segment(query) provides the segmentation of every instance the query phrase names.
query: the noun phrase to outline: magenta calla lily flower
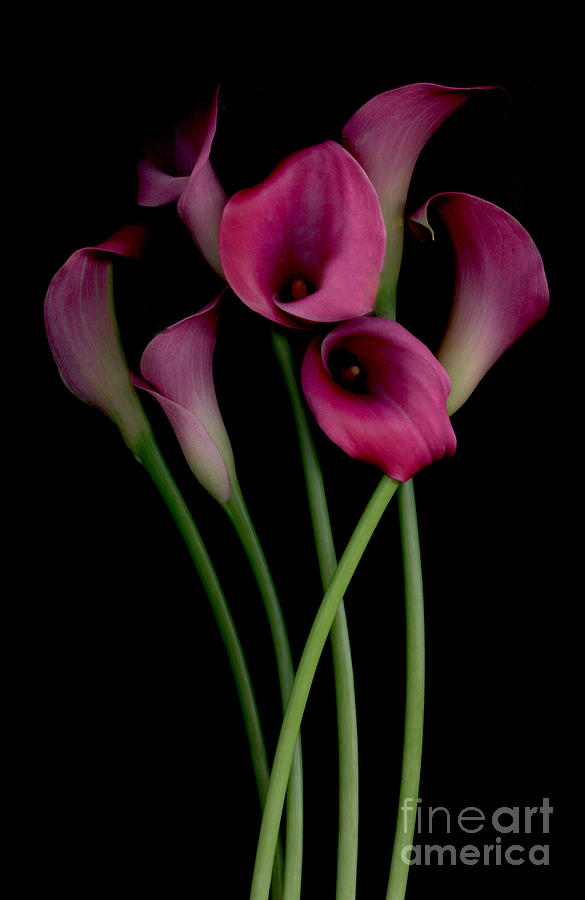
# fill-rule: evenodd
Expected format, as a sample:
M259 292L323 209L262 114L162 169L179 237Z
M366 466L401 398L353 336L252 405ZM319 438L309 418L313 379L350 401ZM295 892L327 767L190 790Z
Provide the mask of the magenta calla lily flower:
M375 465L392 478L404 482L432 462L455 452L456 440L446 409L446 400L450 387L448 374L427 347L394 320L364 317L345 322L332 329L323 339L315 338L306 352L302 368L302 386L307 401L319 425L332 441L352 457Z
M449 374L452 386L447 406L450 414L459 409L475 388L483 376L504 351L545 314L549 300L548 286L540 253L530 235L514 217L490 202L468 194L451 192L438 194L429 199L409 220L413 230L421 236L434 234L428 218L430 209L436 210L447 227L455 252L456 278L450 319L437 355Z
M179 216L189 229L203 256L219 275L223 276L218 247L218 240L220 221L227 197L217 178L209 158L217 123L217 90L211 101L196 108L189 117L177 126L170 141L151 142L145 157L138 162L138 204L149 207L157 206L176 201Z
M134 384L148 392L158 401L168 418L191 470L200 483L222 504L228 502L235 477L235 469L231 445L218 407L213 378L213 356L219 318L219 297L197 313L171 326L153 338L144 351L140 366L142 379L133 376Z
M223 270L230 287L245 304L274 322L293 327L303 327L310 323L333 322L369 313L373 310L385 248L385 229L378 199L370 181L351 155L338 144L330 141L297 152L286 158L265 181L255 187L239 191L228 200L222 218L219 242Z
M100 410L118 426L128 446L135 451L138 442L148 424L131 381L130 373L122 350L114 308L113 289L113 257L139 257L148 234L145 228L129 225L98 246L81 249L72 254L51 280L44 304L45 327L50 347L62 380L76 396Z
M401 262L404 228L404 211L412 173L418 157L425 144L436 130L451 114L468 101L475 92L498 89L493 86L454 88L428 83L416 83L397 88L375 96L360 108L346 124L342 134L343 143L359 162L371 180L379 196L387 232L387 250L381 281L381 288L393 293L396 287Z

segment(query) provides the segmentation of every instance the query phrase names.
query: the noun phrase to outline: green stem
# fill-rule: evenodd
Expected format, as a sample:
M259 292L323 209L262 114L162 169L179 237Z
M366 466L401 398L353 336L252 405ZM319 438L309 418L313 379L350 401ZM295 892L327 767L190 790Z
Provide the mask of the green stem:
M386 249L384 266L381 273L375 305L375 315L396 320L397 290L403 253L405 221L403 208L397 215L385 216L386 234Z
M396 282L390 283L381 283L376 299L375 311L377 316L394 320L396 319Z
M401 486L398 493L400 521L402 539L406 606L406 692L404 741L402 771L399 800L399 807L386 900L404 900L409 872L408 855L414 837L422 754L425 676L425 647L423 590L418 530L413 483L412 479Z
M250 900L268 900L271 873L286 790L299 730L306 703L319 660L343 596L367 545L381 517L398 485L393 479L383 476L358 523L331 580L311 629L297 670L276 749L261 826L251 889Z
M408 854L414 837L421 766L424 714L425 664L424 603L419 536L413 483L411 479L399 487L398 497L404 573L406 628L406 687L402 769L399 798L399 806L391 861L386 900L404 900L409 872ZM395 279L382 278L376 302L376 315L396 320L396 289L402 251L403 221L392 230L394 251L392 255Z
M359 790L358 744L357 722L352 657L345 608L342 600L330 632L337 704L339 760L339 818L336 900L354 900L356 893L358 845ZM272 339L274 349L281 368L292 406L298 434L323 590L327 589L337 566L337 562L322 474L305 407L297 384L289 342L283 335L273 330Z
M263 599L275 650L283 710L287 708L294 680L294 672L290 648L282 612L271 575L259 540L253 525L238 484L233 478L231 495L224 507L238 534L248 557ZM303 841L303 784L301 742L299 736L293 745L293 754L287 771L288 790L287 799L284 886L284 900L299 900L301 888ZM274 849L270 864L272 869L274 857Z
M264 807L269 781L269 768L263 735L253 689L242 647L221 586L205 546L188 509L149 429L145 429L142 435L134 444L134 452L146 469L164 500L184 540L204 587L223 640L234 677L243 715L261 807ZM282 898L282 850L277 847L272 886L274 899Z

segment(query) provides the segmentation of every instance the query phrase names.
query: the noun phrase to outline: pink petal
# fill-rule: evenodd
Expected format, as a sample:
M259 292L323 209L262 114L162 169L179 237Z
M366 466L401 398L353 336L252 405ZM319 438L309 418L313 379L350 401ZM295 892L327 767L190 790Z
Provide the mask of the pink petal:
M414 230L420 234L429 233L434 237L428 218L430 207L438 211L448 230L455 250L456 266L456 280L450 320L437 356L450 374L452 388L448 403L449 412L453 413L464 403L486 372L508 347L544 315L548 307L549 293L541 256L531 237L519 222L505 211L483 199L463 193L442 193L434 196L411 217L410 222Z
M214 95L203 102L195 106L186 118L179 122L167 139L152 139L146 149L144 158L138 162L138 204L145 206L155 206L178 199L192 174L205 165L209 157L217 123L217 90Z
M149 207L161 206L178 200L188 184L189 176L178 177L164 172L151 159L143 158L138 161L137 165L138 187L138 194L137 201L139 205Z
M132 226L122 229L99 246L81 249L73 253L52 279L46 296L44 310L46 331L50 347L61 377L68 388L81 399L99 409L117 424L129 446L133 447L138 436L143 432L146 419L131 383L129 370L122 351L114 309L112 254L130 257L138 257L149 232L138 226Z
M348 321L331 330L322 342L317 338L312 341L303 360L302 383L305 397L318 423L331 440L352 457L374 464L392 478L405 481L434 460L454 453L457 442L446 411L446 400L449 390L449 377L427 347L396 322L386 319L368 317ZM354 381L344 373L352 373L354 365L359 373Z
M156 206L178 201L178 213L190 231L203 256L216 272L223 276L218 247L219 223L227 198L216 176L209 159L217 122L217 102L218 90L212 98L197 107L184 121L179 124L167 142L162 141L152 142L146 156L138 162L138 204L145 206Z
M178 214L189 229L201 253L214 270L223 278L223 270L219 253L219 238L220 224L227 197L208 159L205 164L197 168L190 177L178 201Z
M428 83L418 83L408 85L377 95L360 108L348 122L343 130L343 142L365 170L377 191L381 204L387 231L387 250L381 283L395 289L401 261L404 225L404 212L408 189L415 163L423 147L434 132L449 116L470 99L474 92L494 90L493 86L454 88Z
M147 346L141 360L141 373L144 380L134 377L134 383L155 397L167 415L191 469L202 485L222 504L228 501L231 490L231 479L236 475L231 447L218 405L213 380L213 358L219 315L218 298L198 313L177 323L155 337Z
M328 142L294 153L283 161L266 180L256 187L240 191L230 198L225 208L220 229L220 255L227 281L243 302L272 321L294 327L303 327L306 323L336 321L372 312L384 254L385 232L378 200L372 186L361 168L343 148L333 142ZM287 299L287 292L295 281L307 287L307 297Z
M141 226L135 225L130 226L124 226L103 242L91 249L113 253L128 258L132 258L136 259L141 257L146 242L149 236L149 231Z

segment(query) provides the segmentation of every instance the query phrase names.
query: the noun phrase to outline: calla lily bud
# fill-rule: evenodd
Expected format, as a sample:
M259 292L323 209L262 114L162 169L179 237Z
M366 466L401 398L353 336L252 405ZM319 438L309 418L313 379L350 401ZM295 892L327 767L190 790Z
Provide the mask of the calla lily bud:
M334 328L323 339L315 338L307 349L302 368L302 386L307 401L318 423L328 437L350 456L375 465L392 478L404 482L435 460L455 452L456 440L446 409L446 399L450 388L448 374L427 347L404 328L392 320L366 317L348 321Z
M447 407L450 414L460 408L495 361L525 332L543 317L548 307L549 292L541 256L532 238L519 222L508 213L486 200L464 193L441 193L432 197L409 219L413 230L421 236L434 234L428 218L431 209L437 212L446 226L455 252L456 276L451 315L437 356L449 373L452 385Z
M171 326L156 336L147 346L143 354L140 367L142 379L133 376L134 384L151 394L160 404L171 424L189 466L200 483L222 504L228 501L235 478L235 469L231 445L218 407L213 378L213 356L219 318L219 297L199 312Z
M46 296L44 310L46 332L52 353L63 381L76 396L100 410L118 426L128 446L135 452L138 440L148 427L142 408L132 384L129 369L122 350L114 308L113 287L113 257L138 257L148 234L146 230L138 226L130 226L122 229L102 244L76 251L59 270L52 279Z
M494 90L492 86L464 88L454 88L428 83L417 83L407 85L375 96L358 110L343 129L342 139L344 144L362 166L375 187L381 202L387 233L387 248L380 289L394 294L401 264L404 228L404 211L412 173L419 154L430 137L449 116L470 99L474 92Z
M187 118L178 125L168 141L151 141L145 157L138 162L138 204L149 207L162 205L176 201L179 216L189 229L202 254L215 271L223 276L218 247L219 225L227 197L219 182L209 159L217 122L217 91L211 100L196 107Z
M334 142L327 142L290 155L258 186L240 191L230 198L225 208L220 229L220 254L226 279L235 293L245 304L274 322L296 328L317 322L335 322L373 311L384 254L385 231L378 198L365 173L347 151Z

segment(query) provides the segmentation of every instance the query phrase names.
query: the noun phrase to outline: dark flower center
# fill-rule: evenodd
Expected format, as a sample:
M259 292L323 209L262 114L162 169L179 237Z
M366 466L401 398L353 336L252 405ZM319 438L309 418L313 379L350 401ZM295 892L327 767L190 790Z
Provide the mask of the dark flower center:
M365 370L355 355L342 348L337 348L332 350L328 357L328 366L333 378L336 383L350 391L363 394L367 393L367 375Z
M315 288L308 280L302 277L294 277L287 282L279 292L279 300L282 302L288 302L303 299L314 292Z

